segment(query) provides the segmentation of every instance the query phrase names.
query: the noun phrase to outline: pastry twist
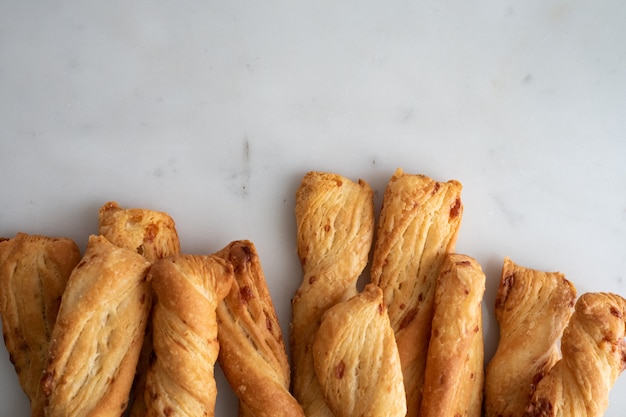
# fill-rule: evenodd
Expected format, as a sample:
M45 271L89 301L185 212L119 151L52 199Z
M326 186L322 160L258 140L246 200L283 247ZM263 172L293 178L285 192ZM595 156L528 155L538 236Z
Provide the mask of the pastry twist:
M150 263L135 252L115 246L103 237L92 235L89 239L85 254L70 276L61 302L57 319L51 335L48 361L42 376L42 388L46 398L45 416L50 417L89 417L120 416L126 408L141 346L151 301L147 287L146 276Z
M558 342L572 313L576 295L575 287L560 272L545 272L519 266L506 257L503 267L495 304L495 313L500 329L500 337L495 354L487 366L485 378L485 408L487 417L520 417L524 412L537 384L552 367L560 357Z
M383 290L385 302L397 342L402 365L407 403L407 417L415 417L419 414L427 352L431 329L435 289L438 272L446 254L454 250L463 210L460 196L462 187L458 181L438 182L423 175L409 175L398 169L391 178L385 191L378 226L371 270L372 281Z
M220 345L219 362L229 383L240 400L239 416L255 417L304 416L302 409L290 392L290 368L280 327L265 279L259 257L254 244L249 241L234 241L216 254L232 264L234 271L234 280L230 292L217 308L218 328L218 338Z
M312 347L315 370L328 405L335 417L404 417L406 413L406 400L399 356L395 339L383 301L383 291L374 284L368 284L363 292L344 302L338 303L325 312Z
M106 203L99 209L98 216L99 233L117 246L135 251L152 262L162 258L180 253L180 244L174 221L168 213L140 208L122 208L115 202L111 201ZM147 411L144 399L146 376L149 365L149 357L152 351L152 336L151 321L149 320L146 328L146 332L131 393L128 417L144 417Z
M216 311L217 306L230 290L233 278L232 266L222 259L215 256L177 255L154 262L147 279L151 282L157 299L153 313L153 344L154 350L147 376L145 397L148 417L157 416L173 417L178 416L198 417L214 415L217 392L214 374L214 367L219 351Z
M539 383L523 417L564 417L568 416L591 417L601 417L608 406L609 393L616 380L626 366L626 300L618 295L610 293L584 293L576 303L575 310L563 334L561 344L562 358Z
M469 256L458 254L448 254L442 266L436 286L434 315L426 365L420 417L443 417L454 416L481 417L484 374L484 354L482 312L482 300L485 289L486 278L478 262Z
M367 264L369 251L372 243L374 224L373 192L368 184L360 179L357 184L342 176L330 173L310 172L304 176L296 195L297 249L303 271L302 282L292 301L292 313L290 339L293 364L293 388L295 397L303 407L306 417L333 416L325 402L314 368L311 348L322 314L330 307L356 294L356 281Z
M167 213L139 208L124 209L115 202L106 202L98 211L98 232L117 246L135 251L151 262L180 252L180 244L174 221Z
M12 362L17 373L20 384L30 401L31 417L42 417L44 410L44 398L40 383L42 374L48 355L50 336L55 323L62 294L72 270L78 263L81 257L79 249L75 242L67 238L57 238L19 233L14 238L0 241L0 309L4 340Z

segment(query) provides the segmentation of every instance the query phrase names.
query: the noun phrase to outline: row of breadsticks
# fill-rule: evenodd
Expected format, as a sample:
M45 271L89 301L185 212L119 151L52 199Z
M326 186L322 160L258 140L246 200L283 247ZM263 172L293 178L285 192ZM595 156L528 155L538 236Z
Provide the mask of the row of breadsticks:
M5 343L23 389L30 400L32 416L76 417L81 416L213 416L217 393L213 367L218 357L230 379L240 374L245 379L250 372L268 371L260 389L289 391L289 366L281 332L254 244L248 240L233 241L216 253L205 255L181 254L178 235L173 220L167 213L138 208L125 209L110 201L100 208L98 215L98 234L89 236L87 247L82 257L75 242L67 238L18 233L14 238L0 240L0 308ZM286 416L302 410L292 396L290 404L275 403L283 408ZM254 415L258 405L241 406L241 415ZM251 385L235 389L247 399L255 388Z
M577 298L574 286L561 273L524 268L505 258L494 308L500 332L496 353L487 365L484 361L482 306L486 278L477 260L454 251L462 214L461 185L458 181L438 182L423 175L410 175L398 169L387 184L377 225L374 221L371 189L365 181L354 182L335 174L311 172L305 176L297 193L296 210L299 255L305 277L292 302L291 351L293 358L293 389L307 416L338 416L481 417L580 416L602 416L608 405L609 391L626 365L626 300L615 293L586 293ZM356 289L357 280L367 264L371 246L370 282L360 294Z
M576 298L575 288L563 275L524 268L505 258L495 308L501 334L496 353L486 367L484 361L482 314L485 275L475 258L453 252L463 212L460 182L443 182L397 170L388 183L376 227L374 218L373 191L365 181L354 182L334 173L309 172L296 192L297 249L303 272L301 285L293 298L289 334L290 362L256 249L251 241L233 241L215 254L199 255L182 254L174 222L168 214L147 209L125 209L110 201L98 213L98 233L90 237L84 255L70 239L21 234L0 242L0 305L5 343L22 386L31 402L32 416L213 416L217 393L213 370L217 360L240 403L239 416L479 416L498 417L567 415L600 416L607 407L609 391L626 363L625 326L626 301L617 294L589 293ZM371 280L359 292L357 282L370 261Z

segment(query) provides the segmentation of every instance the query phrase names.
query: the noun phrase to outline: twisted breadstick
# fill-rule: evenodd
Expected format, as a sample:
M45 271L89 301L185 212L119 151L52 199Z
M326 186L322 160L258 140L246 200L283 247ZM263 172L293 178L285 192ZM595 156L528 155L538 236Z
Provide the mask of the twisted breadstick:
M344 302L339 303L330 308L324 315L312 347L315 370L328 405L336 417L362 416L367 417L404 417L406 413L406 400L399 357L394 335L383 301L382 290L373 284L368 284L363 292Z
M311 172L304 176L296 196L297 247L303 271L303 280L292 301L292 314L290 340L293 363L293 382L294 396L301 404L307 417L333 416L327 406L315 373L311 348L322 314L331 306L356 294L356 281L367 263L373 236L373 192L367 183L361 180L357 184L338 174Z
M441 417L454 416L481 417L482 407L484 350L482 324L482 300L485 289L485 275L477 261L469 256L458 254L448 254L443 264L437 282L432 330L428 350L420 417Z
M180 244L174 221L167 213L138 208L124 209L115 202L108 202L99 209L98 216L98 232L117 246L135 251L151 262L180 252Z
M180 253L180 244L174 221L167 213L141 208L122 208L114 201L105 203L98 211L98 223L99 233L117 246L135 251L152 262L162 258ZM149 357L152 351L152 338L151 319L147 325L143 344L131 393L128 417L144 417L147 409L144 399L146 376L149 365Z
M575 310L563 334L561 345L563 357L539 383L523 417L564 417L568 416L591 417L601 417L608 406L609 393L616 380L626 366L626 300L619 295L608 293L587 293L582 295L576 303Z
M214 365L218 356L218 351L216 307L230 290L233 278L232 266L222 259L215 256L177 255L154 262L147 279L151 282L157 299L153 313L153 340L154 352L147 377L145 399L148 410L147 416L186 416L190 417L213 416L217 392L214 376Z
M395 333L402 365L407 403L407 417L415 417L419 414L427 352L430 335L437 275L446 253L454 250L463 209L460 195L462 187L458 181L437 182L423 175L409 175L398 169L391 178L385 192L378 226L371 270L372 282L382 288L391 323Z
M30 401L32 417L43 417L44 399L40 383L44 366L47 360L50 336L55 323L62 294L72 270L80 260L80 251L75 242L67 238L57 238L19 233L14 238L0 241L0 312L5 343L18 376L20 384Z
M220 345L219 362L229 383L240 400L239 416L255 417L304 416L302 409L290 392L290 368L280 327L265 279L259 257L254 244L249 241L234 241L216 254L231 263L234 268L234 280L230 292L217 308L218 328L218 338Z
M150 264L146 259L132 251L115 246L103 237L91 235L89 239L85 254L70 276L61 302L57 319L51 335L48 361L42 376L42 387L46 400L46 417L120 416L126 407L141 347L151 301L145 277Z
M574 286L560 272L545 272L522 267L505 258L500 283L496 299L495 312L500 328L500 337L496 352L486 368L485 383L485 405L487 417L520 417L524 412L537 384L559 359L558 341L572 313L576 294Z

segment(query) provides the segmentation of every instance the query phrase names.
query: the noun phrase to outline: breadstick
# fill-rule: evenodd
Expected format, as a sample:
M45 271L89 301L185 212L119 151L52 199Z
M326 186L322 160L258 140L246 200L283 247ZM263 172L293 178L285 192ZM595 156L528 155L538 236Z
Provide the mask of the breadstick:
M336 417L362 416L367 417L404 417L406 413L406 400L399 356L395 339L383 301L382 290L373 284L368 284L363 292L344 302L338 303L325 312L313 344L313 355L315 370L328 405Z
M311 348L322 314L330 307L356 294L356 281L367 264L369 251L372 243L374 223L373 193L369 185L361 179L356 183L342 176L330 173L309 172L304 177L296 195L297 249L303 271L302 283L292 300L292 313L290 339L293 369L293 384L294 396L301 404L307 417L333 416L327 406L315 373Z
M167 213L138 208L123 209L114 201L105 203L98 211L98 232L117 246L135 251L151 262L180 252L180 244L174 221Z
M145 398L148 416L184 416L193 417L214 415L217 390L214 375L214 366L218 356L219 347L217 337L218 331L216 313L217 304L229 293L233 278L232 266L217 256L175 255L153 263L148 279L151 283L157 299L153 313L153 341L154 351L147 376Z
M500 337L495 354L487 366L485 378L485 408L487 417L520 417L524 412L537 384L552 367L560 357L558 342L572 313L576 294L574 286L560 272L545 272L520 266L505 258L495 304L495 313L500 329Z
M218 328L218 337L220 348L218 360L229 383L240 400L239 415L253 417L305 417L302 409L290 392L290 367L280 326L263 272L259 256L253 243L249 241L234 241L215 254L232 263L234 270L234 280L230 292L217 308Z
M584 293L576 303L575 310L564 331L561 343L562 358L539 383L523 417L565 417L569 416L590 417L601 417L608 407L609 393L616 380L626 366L626 344L625 340L626 312L626 300L619 295L608 293Z
M140 208L121 208L117 202L112 201L106 203L98 210L98 232L117 246L135 251L152 262L162 258L180 253L180 243L174 221L168 213ZM145 337L137 367L135 378L131 392L128 417L145 417L147 410L144 398L146 376L149 365L149 358L152 351L152 337L151 320L148 320Z
M403 372L407 404L407 417L414 417L419 414L427 351L431 330L435 289L438 272L446 253L453 252L463 211L460 194L462 187L458 181L438 182L423 175L409 175L398 169L390 179L384 195L377 232L371 271L372 282L381 287L398 346Z
M147 290L146 274L150 264L146 259L132 251L117 247L101 236L91 235L89 239L85 254L68 279L51 337L48 362L42 375L42 387L46 400L46 417L120 416L126 407L143 339L150 303L150 294Z
M6 346L17 373L20 384L30 401L32 417L43 417L44 399L40 383L44 366L47 360L50 336L56 320L62 293L72 270L78 263L81 257L77 244L70 239L18 233L14 238L0 241L0 314L2 318L3 335Z
M469 256L458 254L448 254L445 259L438 277L435 298L434 315L426 365L420 417L442 417L455 416L480 417L482 410L482 399L484 375L484 355L482 313L482 300L485 289L485 275L477 261Z

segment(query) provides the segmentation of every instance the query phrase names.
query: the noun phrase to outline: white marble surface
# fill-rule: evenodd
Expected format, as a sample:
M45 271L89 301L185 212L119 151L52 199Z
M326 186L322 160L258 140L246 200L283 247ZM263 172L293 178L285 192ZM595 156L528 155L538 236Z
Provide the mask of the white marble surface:
M529 267L563 271L580 291L611 291L626 295L626 5L620 0L499 2L406 1L284 2L280 1L90 2L3 2L0 23L0 235L12 237L18 231L73 237L84 248L88 234L95 232L97 207L108 200L167 211L175 218L185 252L209 253L236 239L251 239L257 245L285 335L289 324L290 299L302 279L295 249L294 194L302 175L309 170L327 170L367 180L377 192L377 205L395 167L445 180L452 178L462 181L465 212L457 249L478 259L487 273L488 285L485 297L487 357L494 351L497 333L492 307L503 256ZM0 416L27 416L27 405L2 344L0 348ZM236 400L220 374L217 416L236 416ZM621 416L626 408L626 377L622 376L613 390L607 417Z

